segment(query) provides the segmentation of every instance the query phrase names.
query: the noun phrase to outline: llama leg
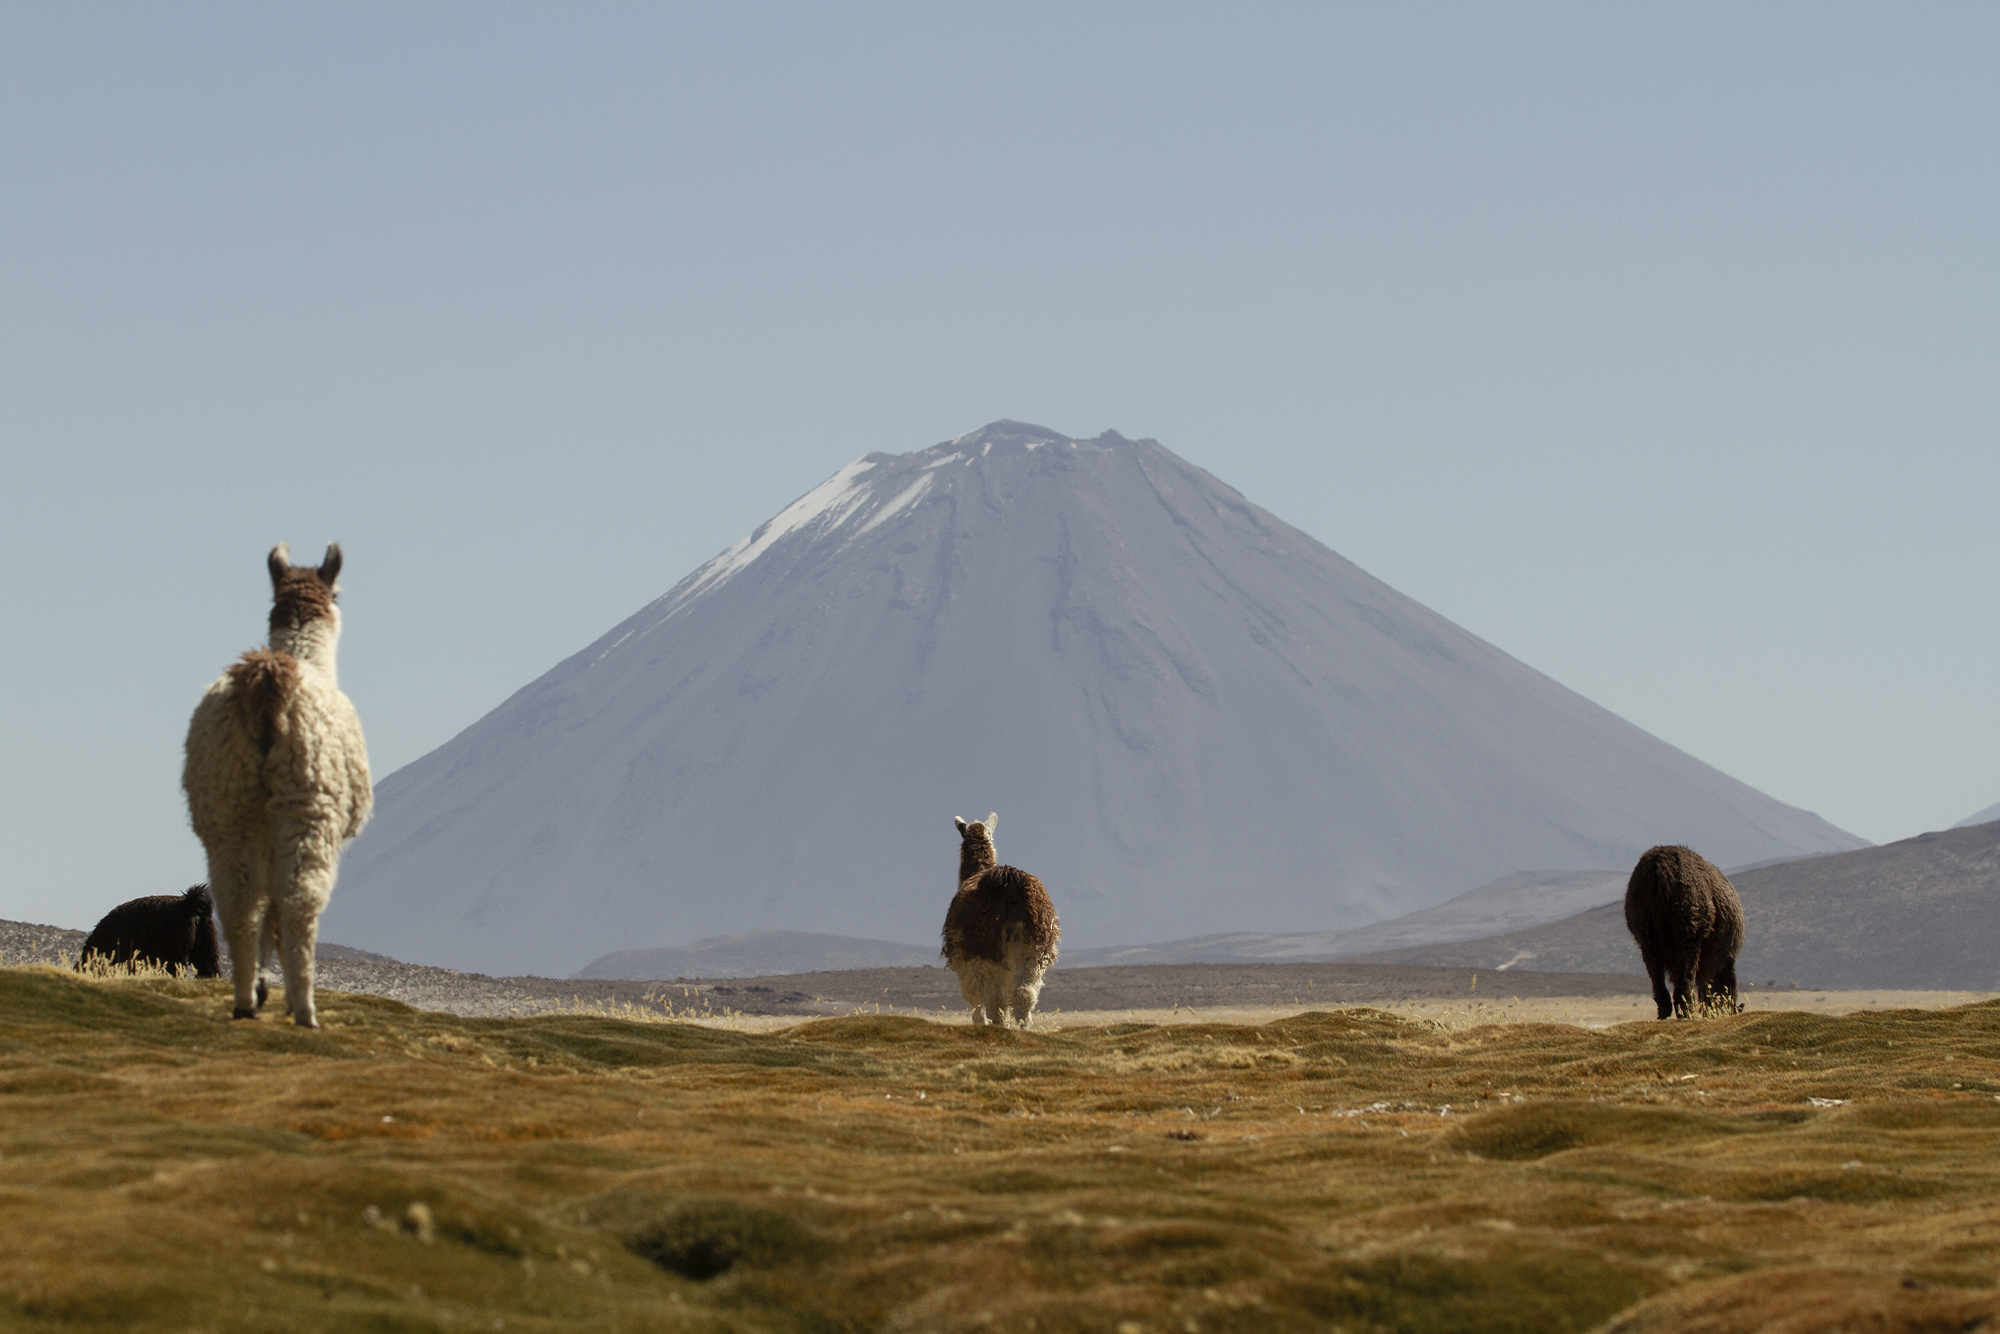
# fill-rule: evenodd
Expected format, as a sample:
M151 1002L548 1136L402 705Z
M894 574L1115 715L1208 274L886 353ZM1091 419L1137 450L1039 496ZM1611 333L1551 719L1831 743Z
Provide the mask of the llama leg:
M254 904L258 926L256 932L257 953L254 958L254 967L250 970L255 1009L260 1012L268 1000L270 967L275 951L277 922L273 913L271 892L273 873L270 830L266 827L260 835L250 867L249 895Z
M1726 996L1730 1014L1741 1013L1745 1008L1740 999L1734 959L1729 959L1718 972L1716 982L1718 994Z
M1657 1019L1667 1020L1674 1012L1674 1003L1665 981L1665 965L1660 944L1655 938L1645 937L1638 941L1643 964L1650 981L1657 1009Z
M974 1025L1006 1026L1007 1014L1004 1002L1006 974L1002 963L985 959L966 960L961 979L961 991L973 1011Z
M328 849L316 823L288 820L280 831L280 853L275 860L273 889L279 934L279 950L286 988L287 1010L299 1027L318 1028L313 992L317 917L331 895L337 866L338 842Z
M290 903L279 906L280 933L280 953L288 1010L298 1027L318 1028L313 992L315 971L316 910L302 911L303 904Z
M250 897L236 903L233 910L224 910L223 925L231 956L234 1003L232 1019L255 1019L265 999L265 987L261 973L263 942L267 925L267 904L261 897Z
M1738 996L1733 959L1717 962L1704 956L1699 999L1704 1009L1714 1006L1726 1007L1725 1012L1732 1014L1742 1012Z
M1022 1003L1022 990L1028 966L1024 950L1018 943L1014 943L1006 950L1006 970L1004 1002L1008 1010L1010 1027L1026 1027L1029 1021L1028 1010Z
M1038 997L1039 985L1032 983L1017 986L1012 993L1012 1012L1016 1026L1023 1028L1031 1026L1033 1013Z
M1714 961L1706 956L1706 951L1698 951L1690 975L1690 997L1691 1013L1697 1016L1704 1016L1712 998L1714 979Z
M262 898L246 865L251 859L249 851L240 847L213 848L208 858L211 893L230 958L234 993L233 1019L254 1019L260 999L254 992L258 973L259 943L263 925Z
M960 984L962 997L970 1008L973 1026L982 1026L988 1022L982 1003L981 991L978 982L978 962L969 960L953 966Z
M264 928L260 938L259 956L255 987L257 1008L261 1011L268 999L269 982L278 964L281 948L281 918L276 903L267 902L264 919Z
M1700 958L1699 945L1682 948L1679 958L1671 965L1673 972L1673 1009L1676 1017L1687 1018L1695 1014L1700 996L1699 976Z
M1032 1013L1036 1004L1041 984L1042 968L1037 966L1039 961L1024 949L1017 954L1014 963L1010 998L1013 1019L1016 1027L1027 1028L1032 1024Z
M1002 965L990 965L983 978L982 1003L990 1022L1002 1027L1011 1027L1012 1023L1008 1005L1009 975Z

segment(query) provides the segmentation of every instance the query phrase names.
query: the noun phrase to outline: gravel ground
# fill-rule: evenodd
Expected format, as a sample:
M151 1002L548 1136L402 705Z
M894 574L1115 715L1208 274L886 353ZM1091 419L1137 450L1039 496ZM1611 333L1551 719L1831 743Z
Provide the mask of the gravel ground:
M617 1012L628 1004L667 1014L666 1003L645 1001L647 993L661 990L660 983L573 981L535 977L499 978L400 962L381 955L330 944L319 947L316 972L317 988L380 995L420 1008L471 1016L486 1015L501 1017L596 1006ZM0 920L0 965L15 966L34 963L72 964L88 933L47 925ZM672 1013L697 1012L708 1008L691 990L688 996L674 991Z
M45 925L0 920L0 965L18 965L37 962L72 962L87 937L87 932Z
M715 1017L730 1015L807 1018L850 1013L859 1008L953 1018L966 1014L954 975L940 966L861 969L744 979L619 980L494 977L414 964L332 944L320 945L316 980L319 988L381 995L424 1009L497 1017L580 1009L625 1013L628 1007L660 1016ZM1287 1009L1476 996L1481 984L1470 969L1335 963L1153 965L1056 969L1048 976L1040 1007L1043 1012L1167 1011L1196 1013L1214 1008L1279 1007ZM1488 973L1483 976L1488 994L1527 997L1623 996L1647 992L1643 977L1606 974ZM85 932L0 920L0 964L73 960Z
M1555 1022L1600 1027L1652 1015L1647 981L1638 975L1542 973L1337 963L1158 965L1056 969L1049 976L1036 1019L1046 1029L1120 1022L1260 1023L1305 1009L1369 1003L1455 1027L1494 1022ZM419 1008L472 1016L506 1017L577 1010L688 1019L761 1030L812 1018L860 1011L911 1014L951 1022L967 1021L954 976L940 967L862 969L743 979L607 980L495 977L403 962L328 943L319 949L317 984L323 989L381 995ZM1849 1013L1864 1009L1933 1008L1993 999L1993 992L1841 991L1750 986L1743 992L1747 1008ZM86 933L47 925L0 921L0 965L73 961Z

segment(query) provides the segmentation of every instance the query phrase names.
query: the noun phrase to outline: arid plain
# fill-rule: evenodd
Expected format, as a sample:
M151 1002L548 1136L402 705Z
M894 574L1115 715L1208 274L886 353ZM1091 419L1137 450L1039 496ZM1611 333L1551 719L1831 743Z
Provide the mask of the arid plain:
M1360 1006L1244 1024L1169 1012L1173 1023L1052 1021L1047 1032L1009 1033L897 1014L811 1019L775 1030L573 1014L490 1020L415 1010L381 997L323 992L324 1032L229 1021L223 983L91 978L31 965L0 969L0 1319L25 1329L1463 1330L1967 1329L2000 1315L2000 1003L1825 1014L1778 1008L1695 1022L1555 1023L1526 1010L1427 1015Z

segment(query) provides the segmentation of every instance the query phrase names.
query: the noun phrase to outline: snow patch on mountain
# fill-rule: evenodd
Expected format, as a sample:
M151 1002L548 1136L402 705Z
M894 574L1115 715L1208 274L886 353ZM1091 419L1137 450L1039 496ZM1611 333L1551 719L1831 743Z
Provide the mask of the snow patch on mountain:
M870 489L859 481L860 476L877 465L866 458L850 463L784 509L780 513L707 563L672 593L662 619L751 565L781 540L794 533L804 532L816 524L820 533L836 529L871 496Z
M936 480L934 476L927 473L905 489L891 501L879 508L862 527L857 535L866 534L913 504L925 494Z

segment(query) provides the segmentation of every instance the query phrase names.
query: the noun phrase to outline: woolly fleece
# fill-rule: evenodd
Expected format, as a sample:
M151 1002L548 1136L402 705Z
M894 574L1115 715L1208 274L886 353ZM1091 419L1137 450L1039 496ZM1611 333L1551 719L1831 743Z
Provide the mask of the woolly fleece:
M283 543L270 554L275 604L269 648L251 652L209 687L195 710L187 738L183 783L195 832L207 849L211 888L234 970L237 1017L252 1017L262 997L262 976L275 953L282 963L288 1010L300 1026L317 1027L312 995L317 919L332 894L341 848L359 833L372 809L372 789L363 733L354 708L338 686L336 656L341 623L333 579L341 558L335 545L319 569L289 566Z

